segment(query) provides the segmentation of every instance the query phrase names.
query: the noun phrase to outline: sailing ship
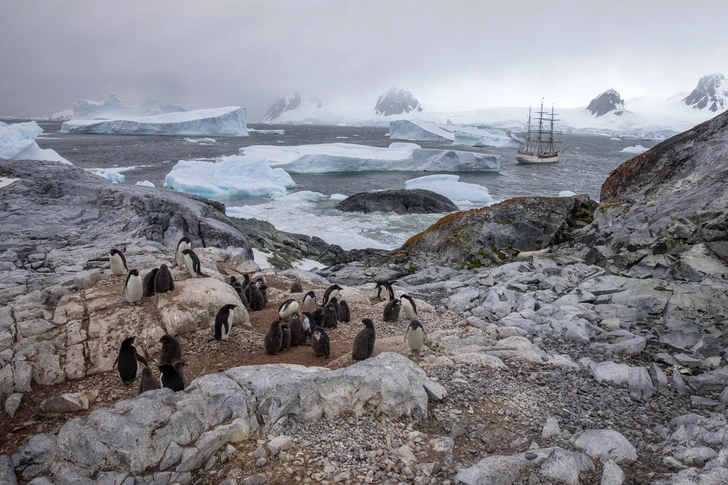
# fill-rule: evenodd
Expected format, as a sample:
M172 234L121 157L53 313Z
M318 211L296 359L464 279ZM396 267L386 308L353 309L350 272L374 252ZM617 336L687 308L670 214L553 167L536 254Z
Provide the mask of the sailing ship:
M562 133L554 130L554 122L560 120L556 120L553 105L551 112L544 112L542 100L540 111L536 112L537 116L535 120L539 123L537 129L532 129L532 116L530 107L529 112L527 130L524 134L525 144L517 153L515 157L518 163L523 164L554 163L558 161L561 154L569 145L557 150L556 145L561 142L554 140L554 134L560 134ZM543 126L547 124L547 129Z

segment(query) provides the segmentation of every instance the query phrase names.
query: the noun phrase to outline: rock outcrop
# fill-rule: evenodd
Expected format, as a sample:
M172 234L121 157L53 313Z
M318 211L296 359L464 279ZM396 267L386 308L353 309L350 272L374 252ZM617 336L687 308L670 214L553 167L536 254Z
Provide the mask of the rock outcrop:
M617 116L624 114L624 101L621 97L618 92L613 89L609 89L596 97L590 102L586 109L598 118L608 113L612 112Z
M648 151L625 162L613 171L602 186L600 204L595 214L593 223L585 229L581 239L592 247L586 261L607 267L617 273L638 264L634 270L650 274L656 271L669 277L691 280L700 280L706 275L724 278L728 273L728 227L727 220L728 194L725 190L728 176L728 111L712 119L661 143Z
M374 108L376 114L385 116L402 114L414 111L422 112L422 107L417 99L413 96L411 92L405 89L400 89L393 87L379 97Z
M703 76L698 82L697 86L687 97L682 100L687 106L691 106L695 109L707 109L713 112L717 112L728 107L728 82L723 74L716 73L709 75Z
M591 221L592 214L597 204L585 195L568 197L527 197L515 198L487 207L447 215L425 231L410 238L397 253L397 259L410 259L416 262L434 261L440 264L456 264L471 267L489 266L503 263L521 253L540 250L571 241L575 229L582 227Z
M345 212L362 212L366 213L379 211L384 212L394 212L399 214L418 213L445 213L457 211L458 207L448 198L429 190L421 189L408 190L402 189L365 193L357 193L338 203L336 208Z

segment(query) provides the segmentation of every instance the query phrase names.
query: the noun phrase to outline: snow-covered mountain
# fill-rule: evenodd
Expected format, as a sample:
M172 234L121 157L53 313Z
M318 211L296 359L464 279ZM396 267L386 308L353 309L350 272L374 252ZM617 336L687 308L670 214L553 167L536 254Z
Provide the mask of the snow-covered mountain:
M263 122L281 122L286 112L293 111L307 111L320 109L326 106L326 102L316 97L310 96L304 98L297 92L293 92L285 96L277 98L273 104L268 109L262 119Z
M698 82L697 86L683 101L687 106L691 106L695 109L703 110L707 108L710 111L716 113L728 107L728 81L721 73L716 73L709 75L703 76Z
M129 105L113 93L105 96L104 101L100 102L88 100L79 100L72 103L74 120L97 120L120 119L160 115L164 114L187 111L187 109L179 105L163 104L158 103L149 96L140 106Z
M609 89L596 97L590 102L586 109L598 118L599 117L613 111L614 115L618 116L622 115L625 109L624 105L624 101L616 90L613 89Z
M405 89L399 89L395 87L391 87L388 91L381 95L378 99L374 109L375 114L384 116L397 115L414 111L421 112L423 109L418 100L413 96L411 92Z

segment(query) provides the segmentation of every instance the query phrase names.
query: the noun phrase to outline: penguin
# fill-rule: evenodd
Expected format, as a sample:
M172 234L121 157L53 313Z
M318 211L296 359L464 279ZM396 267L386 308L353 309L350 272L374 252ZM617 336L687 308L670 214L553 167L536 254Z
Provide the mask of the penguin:
M279 320L276 320L271 323L270 327L265 336L264 341L264 345L266 354L273 355L277 354L281 350L283 334Z
M308 291L304 296L301 306L301 310L304 312L308 312L312 313L316 310L317 306L316 297L314 291Z
M137 269L130 269L127 275L124 290L127 301L131 304L135 304L141 300L144 294L144 286L143 281Z
M114 275L119 276L125 275L128 270L127 263L124 254L119 250L115 249L111 249L109 253L110 268Z
M400 303L403 310L406 318L412 320L417 320L418 316L416 304L413 298L406 294L402 294L400 297Z
M303 291L303 289L301 283L297 281L296 281L294 282L293 282L290 289L290 293L302 293Z
M206 277L208 276L203 273L202 274L200 261L198 257L195 252L191 249L186 249L181 252L184 256L185 263L185 267L192 278L193 277L201 276Z
M335 284L328 287L324 294L323 299L322 306L326 306L330 302L331 298L339 297L339 293L343 288Z
M232 328L233 318L233 310L238 306L233 304L227 304L221 307L216 316L214 331L214 338L217 340L226 340L229 336Z
M384 321L389 322L395 322L399 319L400 309L401 307L400 300L396 298L388 302L384 309L383 313L383 317Z
M322 308L318 308L312 313L313 319L313 320L318 326L323 327L324 317L324 309Z
M301 322L303 329L303 344L311 346L312 327L316 325L313 315L309 312L301 312Z
M258 286L258 288L263 297L263 307L267 306L268 301L269 297L267 289L268 288L266 284L262 284Z
M343 299L339 301L339 307L337 315L340 322L349 322L351 318L351 312L347 302Z
M291 334L290 329L288 324L281 324L282 337L281 350L286 350L290 348L291 344Z
M384 301L392 301L395 297L393 289L390 283L386 281L377 281L375 288L377 291L377 298L378 298Z
M295 300L291 299L287 299L279 306L278 313L279 317L281 321L288 321L293 313L297 312L299 305Z
M239 281L234 275L232 275L229 283L236 292L242 303L244 307L249 308L248 299L244 291L243 282Z
M404 338L408 345L410 349L414 351L418 351L422 348L424 344L425 332L423 327L420 322L416 320L412 320L407 329Z
M250 306L250 310L254 311L258 311L262 310L265 306L265 302L263 294L257 286L252 284L247 287L248 293L247 297Z
M353 360L364 360L371 357L373 350L376 337L375 333L374 324L371 319L366 318L361 321L365 324L365 328L359 331L355 337L353 343L352 356Z
M339 306L339 302L337 298L333 297L334 298L330 298L329 303L328 302L327 307L329 304L332 305L335 312L335 314L337 321L339 320L338 316Z
M140 382L138 391L138 395L144 392L151 390L159 389L159 384L157 380L153 375L152 370L149 366L145 366L143 370Z
M322 357L328 358L330 354L330 341L328 336L324 329L312 322L311 330L312 334L311 345L315 357Z
M123 340L117 357L111 369L118 364L118 374L124 384L127 385L131 384L136 378L138 371L138 363L141 362L146 366L148 365L146 360L138 354L136 348L133 344L135 337L131 336Z
M333 329L337 327L338 323L336 315L336 311L334 303L329 303L324 309L323 322L321 326L324 328L331 328Z
M174 279L166 264L162 264L159 268L156 274L154 282L154 291L158 294L168 292L174 290Z
M143 280L143 291L144 297L152 297L155 292L155 278L159 270L158 268L154 268L148 272L145 276Z
M160 364L173 364L174 362L182 360L182 351L180 342L176 338L169 334L165 334L159 340L162 344L159 360Z
M290 344L292 346L301 346L304 342L304 331L303 326L299 312L294 312L291 316L288 323L290 330L291 339Z
M187 249L191 249L191 242L188 236L183 236L178 242L175 255L176 265L180 267L185 267L185 260L184 256L183 251Z
M163 388L169 388L176 392L184 390L186 386L186 380L183 369L186 364L180 361L178 361L173 364L163 364L158 366L161 373L160 381Z

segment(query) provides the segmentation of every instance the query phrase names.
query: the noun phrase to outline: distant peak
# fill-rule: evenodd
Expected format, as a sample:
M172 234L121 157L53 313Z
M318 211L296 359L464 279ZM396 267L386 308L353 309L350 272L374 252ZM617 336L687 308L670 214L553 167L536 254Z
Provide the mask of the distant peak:
M696 88L686 97L682 101L688 106L701 110L707 108L712 112L716 112L728 107L728 82L722 73L713 73L700 78Z
M599 117L611 112L618 116L622 115L625 110L624 105L624 101L616 90L612 89L608 89L593 99L587 107L587 110L597 117Z
M422 111L422 107L419 102L410 91L393 86L378 98L375 108L375 114L386 116L408 113L414 110Z

